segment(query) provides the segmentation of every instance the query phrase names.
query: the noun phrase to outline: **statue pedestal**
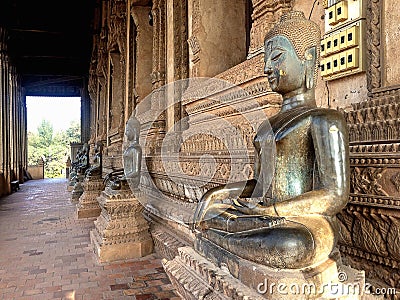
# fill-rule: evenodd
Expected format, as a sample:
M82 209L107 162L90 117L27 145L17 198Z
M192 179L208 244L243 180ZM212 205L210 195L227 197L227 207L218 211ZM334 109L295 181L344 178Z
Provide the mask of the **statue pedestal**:
M83 189L83 192L79 199L79 202L77 206L77 215L78 219L96 217L100 216L101 209L97 199L100 194L104 188L104 184L101 176L92 177L90 176L85 178L82 185Z
M101 194L98 200L101 207L101 213L95 222L95 228L90 232L91 242L100 262L111 262L142 257L151 254L153 250L153 242L149 232L149 225L142 215L143 207L139 201L135 197L129 188L122 190L113 190L108 186Z
M179 248L179 255L170 261L163 260L164 268L174 286L184 299L322 299L353 299L370 299L363 296L365 285L365 276L364 271L355 270L347 266L338 266L334 259L329 259L320 265L300 270L276 269L253 263L230 253L205 239L199 237L196 242L197 251L190 247Z
M74 203L78 203L79 201L80 196L82 195L84 191L82 183L83 179L84 181L84 176L82 175L78 175L77 180L73 188L71 198L71 202Z

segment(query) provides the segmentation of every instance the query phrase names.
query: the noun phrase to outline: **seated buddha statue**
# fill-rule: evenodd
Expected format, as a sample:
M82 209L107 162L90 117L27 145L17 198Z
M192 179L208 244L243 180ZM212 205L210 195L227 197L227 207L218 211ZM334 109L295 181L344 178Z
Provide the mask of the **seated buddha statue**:
M140 128L140 124L135 116L131 116L131 118L127 121L125 129L126 143L127 146L123 153L123 167L115 170L106 175L104 181L105 185L110 187L113 190L134 190L138 188L140 182L141 166L142 153L142 149L139 143Z
M81 152L78 163L77 168L78 175L79 174L84 175L86 171L89 167L89 146L86 142L82 147Z
M96 176L100 176L101 178L102 172L102 154L103 146L102 142L97 142L94 149L94 156L92 162L90 166L85 172L85 176L89 176L93 177Z
M140 128L140 124L136 117L132 116L128 121L126 125L125 134L127 140L128 146L123 154L124 175L129 184L132 189L136 189L139 185L140 181L141 165L142 153L142 149L139 143Z
M283 15L280 20L265 37L265 72L271 89L282 95L283 102L279 112L268 120L263 122L257 130L254 140L255 151L254 178L243 182L231 183L213 188L206 192L198 203L194 217L194 228L198 236L207 240L242 258L274 268L301 269L320 264L328 259L337 242L338 230L336 214L344 208L348 200L349 184L348 134L346 124L342 115L336 110L316 107L315 88L319 63L320 30L316 24L306 19L302 12L292 11ZM274 138L275 145L274 162L268 161L266 152L271 150L265 147L267 139ZM272 176L272 183L268 183L268 176Z

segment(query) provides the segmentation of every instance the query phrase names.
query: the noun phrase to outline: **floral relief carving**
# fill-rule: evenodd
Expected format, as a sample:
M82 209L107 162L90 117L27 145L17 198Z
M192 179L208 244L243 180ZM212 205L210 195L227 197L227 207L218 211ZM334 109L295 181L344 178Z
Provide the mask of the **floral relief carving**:
M352 187L355 194L370 194L384 196L389 196L387 192L383 188L379 182L383 175L385 168L381 168L367 167L362 169L355 167L352 172L350 178Z
M400 192L400 172L397 173L391 177L391 182L393 183L397 190L398 191Z

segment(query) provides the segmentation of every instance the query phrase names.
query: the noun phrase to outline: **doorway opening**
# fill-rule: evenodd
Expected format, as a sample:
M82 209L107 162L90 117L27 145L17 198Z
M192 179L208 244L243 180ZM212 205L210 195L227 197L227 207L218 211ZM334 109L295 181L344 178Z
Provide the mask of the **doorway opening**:
M66 164L71 151L70 146L71 143L81 143L81 97L48 97L26 96L27 115L28 165L32 167L39 166L37 169L31 168L30 174L36 170L41 171L40 166L43 165L42 169L44 173L42 178L66 178ZM34 179L37 174L31 174Z

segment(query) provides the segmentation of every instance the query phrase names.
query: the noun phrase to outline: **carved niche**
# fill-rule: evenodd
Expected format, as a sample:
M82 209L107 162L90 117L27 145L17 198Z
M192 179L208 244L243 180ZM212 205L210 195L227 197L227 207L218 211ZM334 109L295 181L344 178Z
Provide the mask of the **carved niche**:
M110 13L108 39L109 71L108 83L109 93L109 98L108 135L111 144L121 141L124 129L125 117L125 86L126 76L125 72L126 68L126 56L127 16L127 5L126 0L111 1Z

